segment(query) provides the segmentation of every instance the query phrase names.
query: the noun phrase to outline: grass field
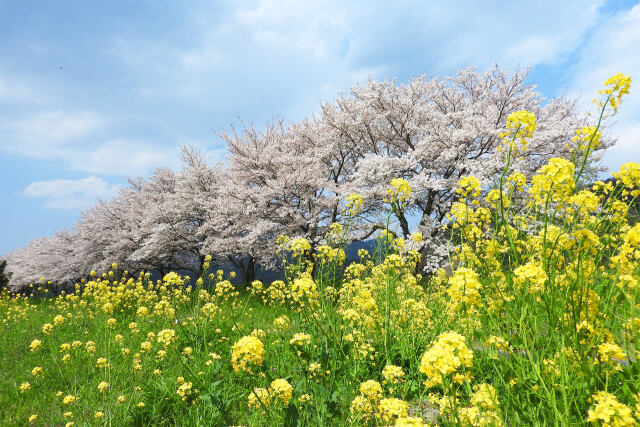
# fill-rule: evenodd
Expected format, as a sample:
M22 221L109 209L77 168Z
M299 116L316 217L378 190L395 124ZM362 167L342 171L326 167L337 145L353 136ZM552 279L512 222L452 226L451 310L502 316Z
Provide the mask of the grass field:
M640 164L627 162L615 175L617 181L583 186L580 179L592 144L597 143L597 128L586 127L577 134L588 135L571 160L552 157L529 181L522 173L509 171L509 163L526 147L524 127L535 128L535 118L528 112L517 112L505 137L506 166L494 189L482 192L477 178L465 175L458 182L458 198L450 210L450 273L440 268L427 278L416 273L422 234L398 237L388 227L378 236L375 251L360 250L358 262L345 266L343 244L349 225L331 224L326 244L312 249L307 239L282 236L277 240L285 277L268 285L257 281L240 290L222 271L210 272L208 257L198 278L189 279L170 273L154 284L144 272L133 277L114 264L109 272L88 274L71 293L54 295L56 286L43 280L17 295L4 291L0 298L0 418L5 425L195 425L308 426L377 425L419 426L428 424L485 426L576 425L637 426L640 422L640 227L628 214L640 194ZM388 188L386 225L404 208L412 193L408 182L397 177ZM350 194L344 215L357 215L363 199Z

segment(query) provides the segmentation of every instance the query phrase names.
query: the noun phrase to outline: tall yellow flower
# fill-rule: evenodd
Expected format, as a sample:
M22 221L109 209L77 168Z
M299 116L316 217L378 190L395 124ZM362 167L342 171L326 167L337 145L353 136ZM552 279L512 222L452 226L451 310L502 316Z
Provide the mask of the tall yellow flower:
M408 413L409 406L407 402L396 398L386 398L381 400L380 401L378 407L378 417L385 425L389 425L395 420L399 418L406 417Z
M295 255L301 255L310 251L311 247L307 239L303 238L296 238L289 242L289 250Z
M272 395L279 398L285 406L288 405L289 401L292 399L292 395L293 389L287 380L283 379L275 379L271 384L270 390Z
M634 420L632 412L630 408L617 400L616 396L604 391L598 391L593 397L595 404L593 408L588 410L588 416L586 421L592 423L596 423L609 426L633 426L637 425Z
M157 337L157 341L167 347L176 340L177 337L174 329L164 329L159 332Z
M427 388L443 383L443 376L453 373L461 367L472 367L473 352L467 347L465 337L455 332L451 331L440 335L436 341L424 354L421 360L420 368L420 372L427 375L427 379L424 383Z
M42 341L38 339L34 339L29 346L31 352L39 351L42 347Z
M65 404L65 405L74 403L78 400L77 399L75 396L71 395L68 395L63 398L63 404Z
M546 273L542 267L537 263L532 261L518 267L514 271L515 278L514 281L515 285L519 288L526 284L527 284L527 292L534 294L544 291L544 285L548 278Z
M234 371L239 372L244 371L252 373L252 365L261 366L264 360L265 351L263 343L256 337L252 336L244 336L232 346L232 362Z
M576 144L578 150L583 151L589 149L593 149L597 148L600 144L601 132L596 130L596 127L592 126L586 126L576 130L576 135L572 139Z
M622 165L619 172L611 173L614 177L623 183L626 188L626 190L630 195L635 197L640 195L640 164L633 162L629 162Z
M463 176L458 182L458 187L455 192L459 193L464 200L470 195L472 197L478 197L481 193L479 180L473 176Z
M352 193L347 196L346 211L350 213L353 216L357 215L360 212L363 201L362 196L356 193Z
M599 94L605 95L609 97L608 106L613 110L614 114L616 113L621 100L622 96L629 93L631 82L631 77L620 73L619 73L604 81L605 89L599 90ZM604 102L600 102L598 106L605 106Z
M388 197L384 199L384 201L392 204L396 203L402 207L405 205L411 193L411 188L408 181L402 178L393 178L390 184L391 186L387 191Z
M575 186L574 174L575 170L575 165L566 159L560 158L551 158L548 163L541 167L532 179L532 185L530 192L536 204L542 205L546 202L547 198L554 202L558 202L563 201L569 197Z
M535 115L532 113L525 110L520 110L509 114L505 123L506 131L499 135L506 140L509 139L507 143L511 149L518 149L516 143L520 142L523 150L527 150L527 138L531 137L537 125Z
M268 390L264 388L256 388L248 395L248 407L251 409L262 409L263 406L268 406L270 402L271 398L270 394Z

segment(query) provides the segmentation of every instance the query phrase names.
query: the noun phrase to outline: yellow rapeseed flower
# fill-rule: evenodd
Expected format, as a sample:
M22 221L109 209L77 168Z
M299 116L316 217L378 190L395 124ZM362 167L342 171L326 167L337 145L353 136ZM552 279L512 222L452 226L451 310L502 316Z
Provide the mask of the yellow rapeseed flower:
M164 329L159 332L157 337L157 341L167 347L177 339L176 334L174 330L172 329Z
M392 365L387 365L382 369L382 374L385 379L384 383L389 383L393 384L398 383L403 381L405 374L400 366Z
M525 285L528 285L526 290L530 293L535 294L540 293L544 291L544 285L548 278L546 273L542 267L537 263L532 261L518 267L514 271L515 278L514 279L514 284L519 288Z
M619 172L611 173L615 178L622 182L632 196L640 196L640 164L633 162L629 162L621 165Z
M427 426L420 417L401 417L396 420L395 427L425 427Z
M264 388L255 388L248 396L248 407L251 409L263 409L263 404L266 408L270 403L271 398L270 394L268 390Z
M544 205L548 199L554 202L560 202L565 200L569 197L575 186L574 176L575 168L574 164L567 160L562 158L551 158L548 163L541 167L533 177L530 193L536 204L540 205Z
M311 250L311 246L308 240L304 238L297 238L289 241L289 250L293 252L296 255L300 255L307 252Z
M411 193L411 189L410 185L408 181L402 178L393 178L390 183L391 187L387 191L388 197L384 199L385 202L393 204L397 204L403 207L406 203L409 198Z
M257 338L253 336L244 336L232 346L232 364L235 372L239 372L244 371L252 373L252 365L261 366L264 360L264 356L265 352L263 343Z
M362 196L356 193L352 193L347 196L346 211L350 213L353 216L357 215L360 212L363 201Z
M42 341L38 339L34 339L30 344L29 347L31 352L39 351L42 347Z
M595 126L586 126L576 130L576 135L571 139L575 143L578 150L583 151L596 149L600 144L601 132L597 130Z
M608 106L610 106L614 113L616 113L621 100L622 96L629 93L631 82L631 77L620 73L619 73L607 79L604 83L606 89L599 90L599 93L609 96ZM605 106L602 102L598 105Z
M457 184L458 186L456 192L461 195L462 198L465 199L469 196L474 197L478 197L481 193L479 180L473 176L465 176L460 178Z
M472 367L473 352L467 347L465 337L457 333L452 331L440 335L436 341L423 355L420 366L420 372L427 375L427 380L423 383L429 388L443 383L443 375L447 375L455 372L461 367Z
M310 344L311 340L311 335L304 333L296 333L292 338L290 341L290 344L300 346L307 344L307 345Z
M192 386L193 386L191 382L183 382L178 388L176 392L181 398L184 402L192 393Z
M518 111L508 114L505 126L508 130L499 135L506 140L510 136L512 138L507 142L512 149L517 149L516 142L520 142L523 150L527 150L527 138L530 138L537 126L535 116L534 114L525 110Z
M409 407L408 403L402 400L395 398L384 398L386 399L381 399L378 405L378 412L377 417L386 425L391 424L395 419L405 417L407 416Z
M604 391L598 391L593 397L595 404L593 408L588 410L588 416L586 421L596 424L601 423L606 426L636 426L637 424L634 419L631 409L626 405L618 401L614 395Z
M292 398L292 393L293 389L287 380L283 379L275 379L271 384L270 391L273 396L279 398L286 407Z
M360 384L360 391L361 395L365 397L366 399L371 400L377 402L382 398L383 392L380 383L374 380L368 380Z

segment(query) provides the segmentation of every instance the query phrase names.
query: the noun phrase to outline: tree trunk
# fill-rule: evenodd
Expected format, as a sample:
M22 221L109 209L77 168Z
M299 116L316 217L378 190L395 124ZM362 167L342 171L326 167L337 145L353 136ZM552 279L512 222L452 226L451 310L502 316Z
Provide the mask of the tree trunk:
M253 256L249 256L249 258L247 264L245 276L246 278L245 282L249 284L253 282L256 278L255 265L255 259Z
M198 254L199 261L199 265L200 271L199 270L198 274L201 275L203 271L203 265L205 261L205 256L200 254Z
M397 217L398 217L404 238L407 239L410 234L410 232L408 222L404 213L405 212L401 212Z
M236 260L230 256L228 258L235 268L239 271L243 284L249 284L254 281L256 276L255 271L255 258L249 254L246 265L242 259Z

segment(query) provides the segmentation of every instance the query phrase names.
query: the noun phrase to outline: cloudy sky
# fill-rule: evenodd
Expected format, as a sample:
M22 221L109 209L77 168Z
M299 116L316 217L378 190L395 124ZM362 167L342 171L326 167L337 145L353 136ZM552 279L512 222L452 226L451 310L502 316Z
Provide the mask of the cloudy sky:
M567 93L587 107L606 77L622 71L640 83L640 4L636 1L448 1L217 1L111 0L107 2L68 1L42 2L0 0L0 254L16 249L32 239L73 225L83 207L91 206L98 198L110 198L129 176L146 176L157 166L177 167L178 147L187 143L201 148L213 162L224 158L225 146L215 133L243 120L260 126L277 117L294 122L317 111L320 100L328 100L366 78L407 80L416 75L445 76L470 66L485 70L495 62L509 70L533 68L529 78L547 98ZM619 137L618 146L606 155L606 165L613 169L630 160L640 161L640 91L633 86L608 132Z

